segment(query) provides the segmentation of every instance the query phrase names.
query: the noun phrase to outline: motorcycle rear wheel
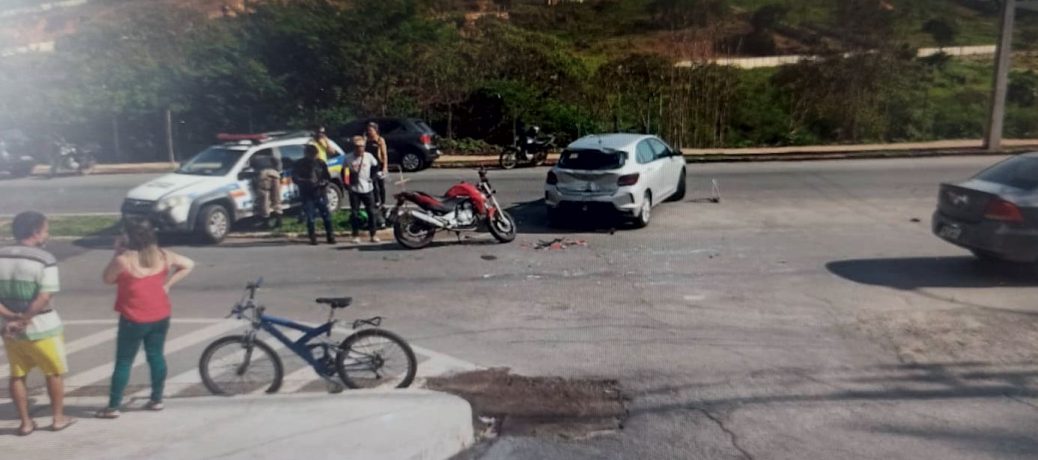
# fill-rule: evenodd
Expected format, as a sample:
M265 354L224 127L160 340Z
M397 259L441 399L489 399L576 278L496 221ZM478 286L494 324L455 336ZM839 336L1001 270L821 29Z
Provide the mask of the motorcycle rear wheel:
M405 216L394 223L394 237L400 245L408 249L420 249L429 245L432 241L437 230L412 217Z

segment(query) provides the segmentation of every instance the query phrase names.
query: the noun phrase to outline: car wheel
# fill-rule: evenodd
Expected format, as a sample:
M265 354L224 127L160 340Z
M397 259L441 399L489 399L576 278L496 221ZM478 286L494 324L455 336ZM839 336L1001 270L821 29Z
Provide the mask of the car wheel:
M198 227L198 231L200 236L205 243L214 244L218 244L224 240L230 231L232 222L229 213L225 207L217 204L212 204L203 208L199 216Z
M638 215L636 218L635 224L637 228L643 228L648 226L651 220L652 206L652 197L650 192L646 192Z
M674 202L683 200L686 194L686 173L683 167L678 180L677 188L675 192L668 200Z
M414 152L408 152L401 157L400 164L402 169L407 172L415 172L421 170L424 162L421 156Z
M343 201L343 196L344 194L341 188L335 184L329 184L325 190L325 194L329 211L334 212L341 208Z

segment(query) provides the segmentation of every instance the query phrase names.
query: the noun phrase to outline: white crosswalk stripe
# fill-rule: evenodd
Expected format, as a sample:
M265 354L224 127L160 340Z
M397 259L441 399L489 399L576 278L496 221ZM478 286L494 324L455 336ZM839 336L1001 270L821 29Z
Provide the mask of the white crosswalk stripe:
M170 397L195 395L204 390L198 368L198 356L188 360L170 358L188 349L198 350L237 328L247 327L246 323L240 321L198 318L175 319L165 347L170 376L166 381L165 396ZM112 353L117 335L116 319L108 320L77 320L65 321L66 337L76 337L64 345L73 371L65 377L65 385L68 392L86 391L90 392L106 390L114 364L114 356L106 356L105 362L83 370L75 369L78 354L104 348L106 355ZM306 362L291 352L285 352L286 348L279 340L262 333L260 338L279 355L285 365L285 374L279 393L295 393L303 391L325 391L326 386L313 384L323 380ZM477 365L412 344L418 359L417 382L421 382L426 378L461 371L480 369ZM150 388L132 387L133 391L126 396L127 401L145 398L150 395ZM5 359L7 353L0 349L0 380L10 375L10 368ZM297 340L303 334L297 331L281 329L292 341ZM143 353L139 353L132 368L142 366L147 361ZM336 328L334 332L340 338L355 331L347 328ZM44 389L34 384L30 378L31 390L36 394ZM174 335L174 331L180 332L187 324L190 330L179 335ZM80 336L75 333L91 329L90 333ZM92 363L98 362L95 354Z
M242 326L241 324L233 321L226 321L217 323L199 330L168 340L165 346L165 351L167 355L202 342L214 336L222 334L234 328ZM74 374L64 380L66 388L73 389L101 381L111 376L112 364L108 363ZM138 353L137 358L133 364L133 368L140 366L145 360L142 354Z
M72 354L112 340L117 336L117 328L110 328L64 344L67 357ZM4 379L8 377L10 370L10 366L0 367L0 379Z

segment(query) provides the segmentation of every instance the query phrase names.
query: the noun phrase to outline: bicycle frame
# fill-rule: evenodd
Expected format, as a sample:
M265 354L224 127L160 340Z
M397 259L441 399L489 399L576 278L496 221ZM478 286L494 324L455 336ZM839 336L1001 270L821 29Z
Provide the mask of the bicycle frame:
M249 339L253 339L259 330L265 331L275 338L295 354L303 359L322 377L326 377L336 374L335 369L328 367L322 362L315 359L309 348L312 340L322 335L330 338L331 332L339 322L334 318L335 308L330 309L328 319L324 324L314 327L294 321L283 318L265 314L265 307L257 305L255 301L255 295L263 280L262 277L254 283L249 283L242 298L227 317L235 317L248 320L252 327L248 335ZM354 321L352 328L355 330L364 325L378 327L381 323L382 318L377 316L370 319ZM303 336L294 341L278 329L280 327L291 329L302 332ZM325 342L317 344L338 348L338 344Z
M310 341L319 336L324 335L328 336L335 325L335 321L330 321L318 327L312 327L290 320L260 313L257 326L268 333L279 341L287 348L303 359L321 375L334 375L334 369L329 369L322 363L314 358L308 347ZM305 334L294 342L277 328L284 327L302 332Z

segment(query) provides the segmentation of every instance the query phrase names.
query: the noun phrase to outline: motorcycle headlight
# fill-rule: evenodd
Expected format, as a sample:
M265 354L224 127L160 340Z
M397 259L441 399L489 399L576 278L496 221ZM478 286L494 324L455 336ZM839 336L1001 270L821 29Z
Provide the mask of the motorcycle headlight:
M191 200L188 196L175 196L162 199L157 206L156 209L160 212L190 204Z

